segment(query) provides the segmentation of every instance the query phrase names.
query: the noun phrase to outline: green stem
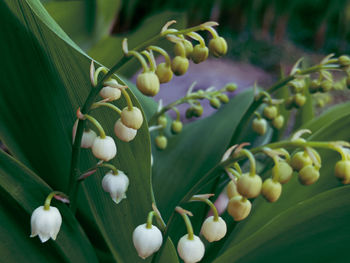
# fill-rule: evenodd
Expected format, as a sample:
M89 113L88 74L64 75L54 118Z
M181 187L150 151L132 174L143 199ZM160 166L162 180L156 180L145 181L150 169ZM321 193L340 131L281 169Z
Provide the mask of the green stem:
M106 135L104 130L100 123L93 117L87 114L85 114L84 117L88 120L98 129L100 136L102 139L106 138Z
M46 210L46 211L50 209L50 207L51 201L54 196L58 194L60 194L64 196L65 196L65 194L61 192L57 191L54 191L50 193L45 200L44 206L44 210Z
M104 67L100 67L95 71L94 76L94 86L96 86L98 82L98 77L101 71L102 72L105 74L109 73L108 72L108 69Z
M175 107L172 107L172 109L176 114L176 121L180 121L180 114L179 110Z
M246 149L243 149L239 152L243 152L241 153L243 154L247 157L248 157L250 164L250 176L255 176L256 172L256 163L255 159L253 155L250 151Z
M102 163L97 166L99 167L103 167L111 169L113 171L113 175L118 175L118 170L114 165L107 163Z
M193 196L190 200L191 201L200 201L204 202L208 205L209 205L211 209L213 212L214 217L214 221L218 221L219 219L218 211L217 210L214 204L207 198L205 198L197 196Z
M141 65L143 69L143 73L146 72L150 71L149 70L148 66L145 60L139 52L135 51L129 51L127 55L128 56L133 56L137 58Z
M198 41L201 47L206 47L205 42L205 41L202 36L195 32L191 32L187 34L189 36L194 39Z
M151 229L152 227L152 223L153 217L155 212L154 211L150 211L152 212L149 212L147 219L146 228Z
M190 220L187 214L183 212L181 213L180 213L184 220L187 230L188 234L188 238L189 240L193 240L194 238L194 234L192 225Z
M161 54L165 59L166 66L170 67L171 63L171 60L167 52L163 49L157 46L149 46L148 49L151 50L155 51Z
M154 72L156 68L156 67L155 63L156 64L153 57L152 56L148 51L145 50L140 53L145 56L146 56L149 62L151 72Z
M121 115L121 111L118 107L113 104L104 102L96 102L98 103L93 103L92 107L90 108L93 109L97 108L101 106L107 107L113 110L119 114L120 115Z
M126 100L129 112L130 111L134 110L133 109L133 104L129 95L125 89L121 89L121 91L123 95Z
M213 27L208 26L203 28L205 28L205 30L209 31L213 38L215 39L219 37L218 33L217 32Z

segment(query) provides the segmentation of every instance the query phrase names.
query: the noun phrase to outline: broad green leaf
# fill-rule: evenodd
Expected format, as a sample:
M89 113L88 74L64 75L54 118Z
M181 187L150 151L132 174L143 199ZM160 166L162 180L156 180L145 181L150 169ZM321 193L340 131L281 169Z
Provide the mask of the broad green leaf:
M120 7L120 0L75 0L65 1L53 0L45 3L45 8L66 33L72 38L72 40L85 50L89 49L93 45L99 41L103 37L107 36L114 20Z
M90 49L88 52L89 55L108 67L111 67L115 62L115 61L123 56L121 45L123 39L128 37L128 44L130 49L158 34L165 23L171 20L177 20L177 23L172 27L177 28L184 28L186 24L184 16L182 13L166 11L152 16L146 19L135 31L125 35L108 36L104 38ZM119 72L125 76L130 77L138 70L140 69L140 64L135 58L122 67ZM161 40L155 44L163 47L167 50L171 50L172 45L169 41ZM155 53L156 56L160 55Z
M33 170L53 189L67 191L71 150L71 131L75 118L75 111L82 105L90 90L89 75L90 59L62 30L49 15L38 0L8 0L0 3L0 23L2 65L0 70L4 88L0 89L0 136L13 155ZM88 232L93 229L95 233L88 233L91 242L101 251L100 256L105 252L113 256L113 260L119 262L145 262L138 257L131 238L134 227L145 222L148 213L151 209L151 198L149 186L150 170L150 147L148 130L146 123L138 132L136 139L131 144L117 140L118 154L113 163L129 175L130 185L127 194L128 198L118 205L114 204L108 194L103 191L101 186L102 172L97 173L83 182L79 195L78 214L83 227ZM107 109L97 109L92 113L106 129L107 134L113 135L113 126L118 117ZM97 161L88 150L82 150L80 167L82 171L95 165ZM121 108L125 107L126 103L123 98L116 104ZM141 107L134 96L130 92L134 105ZM164 252L166 257L167 253L172 257L171 245Z
M57 201L53 200L51 205L58 208L62 216L62 225L57 237L56 241L49 240L42 245L38 237L30 238L30 216L34 209L44 204L45 198L53 190L35 174L23 165L2 151L0 151L0 191L1 205L0 214L1 218L0 231L0 248L2 259L9 263L12 262L68 262L98 262L94 250L85 234L77 221L67 206Z
M318 150L323 161L323 165L320 171L321 176L318 182L310 186L302 186L298 181L295 174L291 182L283 186L282 196L277 202L272 204L267 202L260 196L254 203L251 215L245 220L239 223L226 242L220 253L224 253L224 250L235 245L240 243L254 235L260 229L270 222L276 219L289 208L296 206L299 203L323 192L341 185L333 175L335 162L340 159L339 154L328 150ZM339 114L345 109L349 107L349 103L338 106L322 115L317 119L313 120L302 128L308 128L316 132L307 140L320 141L341 140L350 141L350 136L347 130L350 124L350 111L344 111L347 113ZM276 254L280 248L276 247ZM280 246L285 246L282 242Z
M268 221L261 221L259 229L248 238L227 249L223 254L214 261L214 263L241 262L247 263L252 262L348 262L350 258L348 251L349 236L350 226L348 222L348 216L350 212L349 197L350 199L350 186L344 186L321 193L303 201L297 203L291 207L286 207L285 210L275 217Z
M159 209L166 220L167 220L177 204L197 181L201 178L220 161L229 143L231 136L242 116L253 100L253 93L251 89L235 96L228 104L224 106L215 114L207 118L186 125L180 134L169 138L168 143L168 147L163 151L156 150L153 152L154 162L153 169L154 177L153 182L154 190ZM172 237L182 235L186 232L180 215L174 224ZM201 210L194 212L196 219L200 221L203 211L206 211L206 206L204 204L194 206ZM183 232L178 230L183 228Z

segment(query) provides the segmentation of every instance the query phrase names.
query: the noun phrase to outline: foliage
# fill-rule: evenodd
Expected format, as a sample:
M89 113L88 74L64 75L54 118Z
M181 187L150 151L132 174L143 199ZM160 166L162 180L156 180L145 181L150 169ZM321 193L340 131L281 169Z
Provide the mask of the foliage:
M237 88L229 84L219 90L189 91L185 97L169 105L157 105L153 99L144 96L137 87L114 74L114 70L119 74L119 68L149 44L162 45L165 50L175 44L165 44L159 33L163 24L158 24L156 32L152 23L143 25L150 30L138 30L143 34L138 44L136 35L129 36L130 50L119 37L109 37L107 28L112 24L113 14L120 6L118 1L94 1L95 7L86 10L86 17L72 26L70 22L88 1L45 1L46 8L37 0L6 0L0 2L0 44L2 61L0 72L3 87L0 91L0 138L11 154L0 152L1 243L0 250L6 262L36 262L44 260L56 262L180 262L174 246L187 231L178 211L188 221L186 209L193 212L192 222L194 234L199 235L201 225L209 210L204 204L190 201L203 201L210 205L209 198L218 205L220 198L209 196L192 196L196 194L215 193L218 197L229 181L226 173L239 176L240 169L260 174L263 179L270 177L277 157L275 149L286 148L292 153L294 149L306 149L311 156L316 167L319 161L310 147L316 148L323 160L319 181L311 186L300 186L296 173L288 184L284 185L281 198L275 203L267 203L261 196L251 199L253 205L251 214L242 222L235 222L227 212L221 211L228 227L226 236L218 242L205 243L205 256L201 262L262 262L322 261L343 262L349 260L346 250L349 208L349 186L342 186L334 176L334 165L339 159L338 151L346 160L349 137L350 103L345 103L334 107L316 119L313 115L311 90L326 93L324 81L333 81L330 70L348 70L348 57L335 58L328 57L319 64L305 69L298 62L290 73L264 92L256 87L237 94L228 101L225 92L232 92ZM107 134L112 134L117 117L112 110L136 107L140 109L145 120L132 141L117 140L117 156L108 163L100 163L87 149L79 149L85 126L92 128L91 123L86 124L91 109ZM56 195L52 203L61 213L63 222L56 241L51 240L43 244L37 238L30 239L30 215L54 189L67 193L71 202L69 206L56 200L66 201L66 196ZM154 215L163 234L163 244L159 251L144 261L140 258L132 243L132 233L137 226L144 224L150 210L148 224ZM298 134L281 142L282 133L274 117L266 122L267 128L261 137L251 130L253 119L268 118L264 110L267 106L278 107L277 113L287 122L291 108L299 112L294 130L307 129L313 133L304 141ZM115 174L114 166L125 173L131 182L125 198L117 205L100 184L106 167ZM174 132L173 121L166 113L172 109L179 115L176 105L189 104L190 117L199 117L202 111L199 107L204 99L219 110L210 117L195 121ZM96 104L94 98L111 76L123 95L112 107L104 101ZM97 75L90 80L91 59L106 57L98 54L100 48L111 38L119 54L112 54L109 61L92 61L103 78ZM177 36L189 34L198 41L203 40L192 32L203 29L203 25L180 31L184 26L179 26ZM143 53L150 62L145 71L152 73L152 57L149 49ZM77 116L76 142L72 143L72 127ZM240 144L237 150L229 153L226 159L221 159L233 144ZM161 147L155 141L158 136L164 136L166 144ZM311 84L315 73L320 81L313 90ZM188 54L175 51L174 55L189 58ZM345 141L332 145L328 141ZM98 67L100 62L111 68ZM271 97L278 90L279 98ZM82 50L89 50L91 58ZM342 82L342 87L346 85L347 77ZM152 44L146 41L154 36ZM240 143L250 142L252 147ZM151 164L151 151L153 155L153 168ZM256 156L255 160L247 149ZM169 12L162 19L168 19Z

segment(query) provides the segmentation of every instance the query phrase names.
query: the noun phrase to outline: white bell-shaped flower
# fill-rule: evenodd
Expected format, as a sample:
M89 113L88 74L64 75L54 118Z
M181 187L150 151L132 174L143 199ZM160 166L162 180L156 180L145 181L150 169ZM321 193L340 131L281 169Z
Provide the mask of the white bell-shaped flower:
M97 136L95 132L91 129L87 130L84 130L83 135L81 141L81 147L84 148L91 148ZM78 120L76 120L76 121L74 124L72 133L73 139L73 144L75 140L75 139L78 122Z
M30 237L34 237L38 235L42 243L48 241L51 237L54 241L60 229L62 223L62 219L61 215L59 211L56 207L52 207L50 206L48 210L44 210L44 206L40 206L33 211L31 218L31 233Z
M122 200L122 199L126 198L126 194L125 194L128 188L129 184L129 180L127 176L122 171L118 170L118 174L116 175L111 172L113 171L111 171L104 176L102 182L102 186L104 190L105 191L109 193L110 193L112 200L117 204L119 204Z
M121 140L125 142L128 142L134 139L137 133L137 130L126 126L122 123L121 119L118 119L116 123L115 122L114 131L116 136Z
M116 145L114 141L110 136L106 136L105 138L101 138L99 135L95 140L92 147L92 151L95 157L99 159L104 161L108 161L112 159L116 156L117 150L117 149Z
M199 237L194 235L194 237L192 240L188 239L188 234L185 234L179 241L177 246L177 250L181 259L183 259L185 263L192 263L199 262L203 257L205 252L205 248L203 243L200 239Z
M223 238L225 235L227 231L227 227L225 221L220 217L219 216L217 221L214 220L214 216L210 216L204 221L202 226L201 231L204 237L210 242L217 241Z
M140 225L134 230L133 235L133 242L139 256L143 259L144 259L151 255L157 251L158 251L161 246L163 240L161 231L155 226L151 224L151 228L146 228L147 224L143 224L141 225Z
M114 101L119 99L121 96L121 91L120 89L109 86L104 86L106 87L103 87L99 93L99 94L102 98L107 99L110 101Z

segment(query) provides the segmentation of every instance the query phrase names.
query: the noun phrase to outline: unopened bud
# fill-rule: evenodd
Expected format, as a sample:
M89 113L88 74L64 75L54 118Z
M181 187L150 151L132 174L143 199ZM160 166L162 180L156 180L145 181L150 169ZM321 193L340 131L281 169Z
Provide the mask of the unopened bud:
M181 121L176 120L172 122L171 126L171 130L173 134L177 134L181 132L183 127L183 125Z
M162 150L166 149L167 145L167 139L164 135L160 135L155 138L155 143L158 149Z
M277 110L276 106L272 105L268 106L266 106L263 111L263 113L264 117L265 117L270 120L274 119L277 115L278 114L278 110Z
M159 116L157 121L158 123L158 125L160 125L164 128L166 128L167 124L167 119L165 115L160 115L162 116Z
M239 178L237 182L237 189L240 194L248 198L254 198L256 197L260 194L262 185L262 181L261 177L255 174L256 175L251 175L248 173L244 173Z
M203 47L199 44L197 44L194 48L191 57L194 63L197 64L202 62L206 60L208 56L209 51L207 47L205 46Z
M265 199L270 202L274 202L278 200L280 196L282 191L282 187L281 183L270 178L266 180L265 180L262 186L262 188L261 192Z
M136 130L140 128L142 125L143 121L143 117L141 111L137 107L133 107L130 111L128 107L126 107L122 110L121 115L121 120L124 125L130 128L136 129Z
M220 108L221 104L220 100L218 98L214 97L215 98L211 98L209 101L210 105L214 108L216 109Z
M336 163L335 170L335 176L344 184L349 184L350 182L350 161L346 160L341 160Z
M229 97L225 94L222 93L217 96L217 98L221 101L219 102L225 103L225 104L229 102Z
M254 131L260 135L264 135L266 133L267 127L267 123L265 119L262 118L258 119L260 118L255 118L252 123L252 127L253 131Z
M177 56L172 60L171 67L171 68L175 75L180 76L180 75L184 75L187 71L189 66L189 62L187 58L185 57Z
M156 70L156 74L158 78L160 83L165 83L169 82L172 78L173 77L173 73L170 67L171 66L167 66L166 63L160 63L159 65L158 63Z
M306 102L306 97L300 93L296 93L298 94L295 94L293 99L294 101L295 106L299 108L303 106L304 106L304 105Z
M194 117L198 117L202 116L203 112L203 107L200 105L194 105L192 108L193 113L192 114Z
M237 189L236 182L235 182L231 180L227 186L227 195L230 200L232 197L240 195Z
M177 56L186 57L186 52L185 47L183 42L179 41L175 43L174 50L174 54Z
M235 221L240 221L246 218L249 214L252 206L250 201L249 200L242 197L243 196L238 195L231 198L229 201L227 208L228 213L232 216Z
M304 167L312 164L312 161L308 154L303 151L302 151L295 153L292 157L291 161L291 165L294 170L298 171L302 169Z
M186 53L186 57L188 58L191 57L193 50L193 46L191 42L187 40L184 40L183 44L184 44L185 49Z
M277 178L280 183L283 184L287 183L292 178L293 170L291 166L288 163L284 161L280 161L272 168L273 178Z
M315 183L318 179L320 175L319 171L315 166L311 165L307 165L300 170L298 175L300 183L304 185L309 185Z
M309 91L309 92L313 94L314 93L318 92L320 89L320 81L316 80L312 80L310 84Z
M225 86L226 91L231 92L235 92L233 91L237 90L237 85L233 83L230 83Z
M272 120L272 126L276 128L277 129L281 129L283 127L284 123L284 117L282 115L278 115L277 117Z
M160 84L159 80L157 76L154 72L146 72L138 75L136 85L137 83L137 87L144 95L149 96L155 96L159 91L159 84Z
M345 67L350 65L350 57L345 55L343 55L339 57L338 60L338 61L340 65Z
M217 57L220 57L226 54L227 52L227 44L226 40L222 37L218 37L210 40L209 45L209 49L212 54Z

